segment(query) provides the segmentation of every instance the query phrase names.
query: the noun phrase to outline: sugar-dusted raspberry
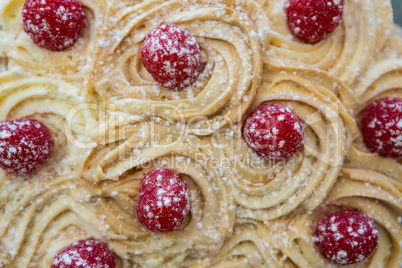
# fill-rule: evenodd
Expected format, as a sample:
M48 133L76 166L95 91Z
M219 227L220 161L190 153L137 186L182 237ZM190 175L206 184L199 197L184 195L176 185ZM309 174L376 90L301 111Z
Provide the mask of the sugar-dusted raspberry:
M6 172L17 175L25 175L30 174L38 170L46 161L51 153L53 146L51 134L47 128L41 123L33 119L13 119L0 122L0 167L3 168Z
M384 157L397 158L402 158L402 99L398 98L388 97L372 102L366 109L363 114L361 125L361 129L365 144L373 152L377 152Z
M314 236L314 240L320 251L327 259L333 263L341 265L345 265L357 263L362 261L369 257L375 250L378 244L378 233L373 220L362 212L351 210L346 210L341 212L335 212L318 219Z
M141 56L143 65L156 81L166 87L173 90L180 90L188 86L194 82L198 75L198 70L200 63L200 50L196 38L192 36L189 32L174 24L169 23L160 26L149 33L148 34L141 48Z
M82 5L78 0L26 0L22 10L23 26L25 32L30 36L34 43L41 47L56 51L64 50L72 46L79 38L84 21L85 15Z
M301 147L303 142L303 129L302 124L298 117L288 108L281 105L270 103L265 103L254 110L250 116L246 120L243 126L243 134L245 142L259 155L268 160L281 160L288 159L294 155Z
M99 242L95 240L80 240L73 243L62 251L58 253L52 263L51 268L114 268L116 265L115 257L107 247L106 245Z
M309 43L314 43L323 39L329 34L333 32L337 26L341 23L344 5L344 0L290 0L285 7L285 11L288 17L288 26L293 35Z
M187 184L177 173L165 168L156 168L146 174L144 178L142 179L139 191L139 199L136 206L137 217L140 223L153 232L170 232L180 227L190 209L190 199L189 190Z

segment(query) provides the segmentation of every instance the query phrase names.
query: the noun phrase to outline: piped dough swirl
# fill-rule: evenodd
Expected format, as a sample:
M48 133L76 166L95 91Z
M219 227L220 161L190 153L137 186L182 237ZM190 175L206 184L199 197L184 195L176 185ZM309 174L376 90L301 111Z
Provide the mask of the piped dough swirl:
M350 90L339 81L324 72L314 69L301 69L289 66L278 66L271 62L266 64L262 84L249 111L253 111L258 105L267 102L271 102L287 106L300 118L304 125L304 144L299 152L287 161L266 161L256 155L247 145L242 138L240 132L241 125L213 135L221 149L215 151L220 160L227 159L231 166L227 170L230 185L235 199L238 205L237 216L241 218L252 218L260 220L274 219L298 209L313 209L318 206L330 190L338 175L347 152L356 132L356 125L345 106L336 96L346 99L351 96Z
M266 16L254 1L244 1L224 0L216 1L202 0L180 1L175 0L167 1L115 1L108 10L104 33L96 41L100 44L93 57L97 59L92 71L90 83L102 99L115 104L118 110L133 114L146 114L151 112L178 121L190 122L198 127L198 134L209 134L232 121L239 120L242 114L250 105L260 83L262 72L262 53L270 36ZM173 91L157 84L142 66L140 55L141 45L147 33L162 24L168 22L177 24L190 32L197 40L201 49L201 63L200 74L194 83L180 92Z
M274 263L273 267L338 267L329 263L319 252L314 244L313 238L316 220L320 217L334 211L346 209L357 209L363 212L373 219L379 232L379 245L374 254L366 260L358 264L349 267L388 267L395 268L400 267L402 260L402 166L396 161L380 157L374 154L363 152L353 146L348 154L340 175L328 194L319 207L312 211L305 211L288 215L278 219L264 222L265 230L260 226L256 228L259 224L254 222L254 228L259 233L264 231L267 235L258 235L262 241L254 240L254 244L258 246L260 253L268 247L268 255L277 260L269 260L269 264Z
M234 234L226 240L220 251L213 259L204 260L214 267L235 267L239 262L244 263L245 267L298 267L302 268L313 267L339 267L330 263L318 250L313 241L315 225L318 218L331 212L346 209L357 209L363 212L373 219L379 232L379 244L374 254L363 262L347 267L386 267L395 268L400 267L402 260L402 220L400 216L402 212L402 184L400 172L400 167L396 178L371 170L367 170L367 166L353 167L346 163L341 175L322 204L313 211L291 214L278 219L261 222L249 220L237 220L234 229ZM355 162L360 162L359 157Z
M186 136L164 119L146 120L138 116L129 116L120 122L121 113L109 114L99 128L92 132L93 137L97 137L98 145L87 154L81 170L66 176L54 176L47 180L39 179L34 180L2 181L1 202L2 206L1 217L4 224L0 230L0 247L3 253L0 257L0 264L9 267L49 267L55 255L74 241L93 238L105 242L116 255L118 263L117 267L144 267L177 266L189 259L195 259L216 254L226 237L230 236L234 222L234 203L228 187L220 178L207 156L209 150L202 139L192 136ZM161 166L167 167L179 173L189 186L191 198L191 210L186 220L179 229L171 233L151 233L137 222L134 203L138 200L138 191L141 180L148 171ZM205 147L203 151L191 143ZM153 133L143 136L137 133ZM54 245L51 249L47 248L50 243ZM152 131L148 132L148 126Z
M291 33L287 26L287 16L284 10L285 5L289 0L268 1L270 0L257 0L269 18L269 25L273 35L267 50L267 55L271 57L278 57L286 61L292 61L307 65L313 66L332 73L342 80L348 85L354 88L354 84L366 68L375 54L379 52L387 43L392 36L392 29L393 25L391 4L389 0L376 0L358 1L346 0L343 17L343 22L326 39L314 44L308 44L295 38Z
M284 1L259 1L266 13L253 1L207 0L174 1L146 0L83 1L88 21L81 40L69 50L55 53L36 47L23 31L20 16L23 0L5 0L0 5L0 120L25 117L38 119L49 128L54 138L55 150L48 163L36 174L29 178L11 177L0 170L0 267L49 267L55 255L76 240L93 238L106 243L117 256L117 268L174 266L209 267L251 266L264 267L331 267L313 245L312 232L316 219L325 212L346 207L360 209L374 219L380 232L380 247L370 259L353 267L375 266L398 268L401 264L402 167L400 162L382 158L369 152L358 137L346 155L357 130L351 112L359 119L362 110L373 100L385 96L401 96L401 40L396 37L390 41L390 4L388 0L346 1L344 22L328 39L313 45L302 44L291 36L287 28L283 10ZM172 92L156 84L142 66L139 51L146 33L165 22L177 23L196 37L202 49L202 67L197 82L183 92ZM146 230L137 222L134 208L140 182L145 173L161 165L179 173L188 183L191 194L191 211L181 228L173 233L155 234ZM290 107L305 124L305 142L301 151L288 161L269 163L263 161L250 150L241 137L240 122L255 108L263 102L273 102ZM33 75L24 75L10 70L22 70ZM367 72L358 80L370 61ZM353 85L353 93L346 85ZM317 68L329 71L333 76ZM345 157L345 165L339 175Z
M400 267L402 263L402 219L399 215L402 215L402 161L386 158L372 152L366 147L360 132L352 146L347 156L340 181L343 185L339 192L345 191L348 197L341 197L349 207L355 206L364 211L376 221L379 228L380 245L377 251L368 264L375 267ZM358 98L355 108L355 116L359 126L365 108L374 101L386 97L397 97L402 98L402 39L395 35L390 43L376 58L362 77L357 89ZM338 199L339 194L333 194ZM355 192L354 196L351 188Z
M357 101L355 109L355 116L359 118L359 115L371 102L384 97L397 97L402 98L402 38L395 35L389 44L385 49L378 54L366 72L361 77L355 91L357 97Z
M261 267L265 268L272 267L289 267L290 259L280 258L283 255L280 249L275 249L274 245L269 244L268 240L272 235L272 233L262 222L249 220L241 220L236 222L232 236L226 239L221 249L217 255L204 261L211 267L221 268L230 267L237 267L241 263L242 267ZM289 266L285 266L286 263Z
M90 106L91 98L82 96L80 90L72 85L59 80L52 79L44 77L33 77L10 71L0 73L0 121L9 119L26 118L30 118L35 119L41 122L50 130L54 145L53 152L46 164L37 174L30 175L33 180L37 180L52 176L72 173L76 170L76 166L82 164L83 155L87 149L95 146L86 133L97 126L97 116L96 107ZM8 177L5 172L1 171L1 178Z
M354 111L354 115L359 126L365 109L374 101L388 97L395 97L402 98L402 40L399 36L394 36L392 42L380 53L376 56L376 60L371 64L367 72L362 76L356 92L358 96ZM360 132L355 140L349 156L350 159L361 164L370 169L375 169L381 167L389 173L400 172L393 177L402 177L401 168L402 170L402 159L396 160L388 158L382 157L376 153L371 153L364 143ZM399 164L399 169L395 166Z
M74 46L62 52L58 51L57 52L42 48L34 44L28 35L24 32L21 13L25 0L3 0L0 6L0 57L8 58L10 68L18 68L33 74L53 76L58 78L62 78L72 83L82 85L86 79L84 77L89 75L89 67L93 60L90 56L90 52L94 50L97 44L94 41L102 28L104 21L104 16L106 8L106 3L102 0L79 0L83 4L86 19L80 37Z
M178 266L187 259L204 257L217 251L225 238L229 236L233 226L234 218L234 202L227 186L222 179L209 158L209 149L206 142L199 138L185 133L177 126L162 118L144 118L118 112L111 114L101 126L96 134L99 139L99 144L92 152L84 163L82 177L100 190L93 198L97 204L94 208L99 216L104 215L104 221L110 227L107 231L109 245L117 255L148 267L164 265ZM134 205L138 198L138 191L141 180L145 174L157 167L166 167L178 173L187 183L190 190L191 208L186 220L179 229L171 233L152 233L139 224L137 220Z
M105 222L104 215L100 214L97 208L100 201L94 197L100 195L102 190L98 187L94 187L75 175L68 176L55 176L50 180L20 181L13 185L9 182L2 184L2 189L6 184L9 194L1 193L1 201L2 205L1 216L3 225L0 231L1 238L0 245L2 252L0 256L0 266L14 268L25 267L50 267L55 255L63 249L75 241L83 239L96 239L107 242L106 236L112 235L112 239L122 238L107 231L111 228ZM127 259L117 258L117 267L129 268L134 267L135 263Z
M352 147L341 173L337 181L324 201L313 213L296 214L282 220L268 222L267 227L271 230L275 230L275 240L269 242L273 245L278 246L284 255L288 257L298 267L331 267L327 260L320 254L315 246L312 238L316 220L321 216L333 211L351 208L362 211L374 220L379 233L379 246L373 255L363 262L349 267L388 267L395 268L400 267L402 260L402 216L402 167L395 161L384 159L364 153Z
M57 254L52 249L48 249L49 241L48 237L42 238L48 227L53 230L50 236L58 234L53 227L49 227L58 215L58 211L68 203L64 198L66 192L76 186L71 182L76 176L77 167L81 166L88 148L95 146L85 134L97 126L95 115L91 112L93 108L84 103L89 100L81 96L79 89L62 81L41 77L32 77L9 71L0 73L0 120L20 118L33 118L43 123L50 130L54 146L53 151L45 165L38 171L30 176L20 177L10 175L0 170L0 217L2 224L0 228L0 267L28 267L31 262L35 263L41 259L42 254ZM57 219L55 225L67 224L72 218L67 217L64 223L61 219ZM30 267L48 267L49 265L32 265Z

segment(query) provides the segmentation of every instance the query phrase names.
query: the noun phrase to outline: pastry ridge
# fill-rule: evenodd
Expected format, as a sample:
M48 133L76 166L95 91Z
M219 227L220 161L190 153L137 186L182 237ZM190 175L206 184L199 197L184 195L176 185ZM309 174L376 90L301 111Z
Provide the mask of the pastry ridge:
M312 45L304 43L292 36L286 24L285 0L81 0L86 16L85 26L78 43L64 52L54 52L37 47L23 30L21 15L24 0L3 0L0 4L0 120L25 117L40 120L52 133L55 149L50 159L39 172L27 177L19 177L0 171L0 268L50 267L55 255L73 242L82 239L96 239L105 243L116 257L116 267L336 267L321 255L314 243L314 226L318 218L330 212L350 208L361 210L373 219L379 231L379 245L375 253L366 260L350 267L401 267L402 260L402 161L384 158L373 153L364 145L359 128L363 110L373 101L387 96L402 97L402 37L400 29L393 25L391 0L346 1L343 23L324 40ZM140 50L147 33L161 24L170 22L177 24L196 37L201 49L200 73L195 83L179 92L174 92L156 83L142 65ZM178 173L189 185L191 210L181 227L172 233L153 233L138 223L135 210L141 178L155 167L167 167ZM254 109L268 101L289 107L304 123L304 142L300 151L291 159L284 161L265 161L249 148L242 137L242 123Z

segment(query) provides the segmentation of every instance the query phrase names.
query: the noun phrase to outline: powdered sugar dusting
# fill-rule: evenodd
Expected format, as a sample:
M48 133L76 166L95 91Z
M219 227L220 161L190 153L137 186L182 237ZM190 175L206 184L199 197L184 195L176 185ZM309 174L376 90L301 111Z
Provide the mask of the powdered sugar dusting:
M346 210L345 211L333 213L319 219L317 223L314 239L322 254L328 258L332 262L336 264L345 265L361 262L372 254L375 250L378 244L378 232L374 224L373 220L366 215L358 211Z
M200 52L197 40L185 30L174 24L165 24L151 31L142 45L141 56L144 66L156 81L166 87L175 90L179 90L188 86L194 82L198 75L198 70L200 63Z
M18 175L26 175L34 172L40 168L47 160L51 152L53 145L50 133L46 127L38 121L31 119L14 119L0 122L0 166L5 170L10 173Z
M376 152L385 157L400 158L402 157L402 99L398 98L394 98L384 98L370 104L364 112L361 125L362 135L367 146L371 151Z
M288 18L288 25L293 34L297 37L307 42L312 43L322 40L329 34L333 32L336 27L341 23L343 14L344 0L290 0L285 8Z
M114 268L116 264L115 259L113 255L104 244L98 242L94 240L80 240L73 243L68 247L58 254L55 258L52 264L51 268Z
M32 38L33 42L39 46L52 50L58 51L66 49L72 46L79 38L85 17L84 11L80 2L76 0L27 0L22 10L22 14L24 25L24 31Z
M190 196L188 187L186 183L179 175L168 169L164 168L157 168L146 174L141 183L139 194L139 200L136 205L137 217L140 223L142 224L152 231L157 232L170 232L180 227L190 209Z
M302 124L295 114L287 107L270 103L266 103L258 107L247 119L244 124L243 131L244 138L248 145L262 157L269 160L278 160L287 159L294 155L301 147L303 140L303 131Z

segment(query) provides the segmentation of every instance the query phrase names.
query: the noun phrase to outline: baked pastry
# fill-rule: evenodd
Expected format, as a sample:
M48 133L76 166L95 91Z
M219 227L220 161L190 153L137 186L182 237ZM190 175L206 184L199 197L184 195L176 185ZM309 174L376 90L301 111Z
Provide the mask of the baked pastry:
M342 80L354 90L355 84L358 80L359 76L363 74L371 60L378 52L384 48L386 44L392 37L392 10L390 1L345 1L343 20L341 24L335 30L333 34L326 39L312 45L303 43L292 35L287 26L287 17L283 10L287 2L286 0L276 1L257 0L269 18L270 27L273 32L273 36L270 42L270 47L267 53L272 57L276 56L287 61L295 61L304 65L307 64L328 71L332 73Z
M291 109L304 123L304 141L303 148L288 161L265 161L256 155L243 140L240 131L234 133L231 142L227 141L228 137L222 135L218 141L222 146L217 149L220 159L228 158L232 164L227 172L231 179L232 193L238 205L237 216L243 218L254 218L262 221L279 217L288 213L299 207L311 209L319 205L322 200L333 185L356 130L355 122L349 115L348 110L338 96L347 104L353 103L353 96L349 89L340 81L319 70L305 68L301 69L291 65L283 66L273 61L264 61L264 73L262 83L249 110L253 111L261 103L271 102L281 104Z
M71 43L61 43L62 51L53 51L59 47L36 42L30 35L34 26L26 31L27 9L40 5L64 3L61 13L79 0L30 0L24 1L4 0L0 5L0 121L22 118L34 119L44 124L52 136L53 150L47 161L38 171L24 176L0 170L0 267L326 267L349 263L354 267L399 267L402 263L402 165L400 157L388 158L381 156L366 145L361 129L363 113L370 104L385 97L402 98L402 41L393 31L390 1L345 1L343 21L333 32L324 34L321 41L309 45L292 35L287 25L286 1L220 0L161 1L157 0L80 0L85 16L80 38ZM199 46L200 63L195 81L183 89L170 89L157 83L141 55L144 41L152 34L170 37L185 30L195 38ZM302 140L288 156L278 159L260 153L245 136L245 123L264 103L276 108L280 118L288 111L302 123L296 126ZM343 251L323 252L317 230L322 218L337 212L350 214L358 220L371 219L365 228L372 228L372 249L362 248L358 255ZM174 191L163 183L152 185L157 191L145 189L144 178L164 167L183 180L171 184L188 186L188 200L173 201L163 192ZM274 128L250 130L254 139L261 132L274 135L272 148L281 148L282 133L289 140L290 134L279 128L280 122L275 121ZM12 155L8 138L15 133L0 124L0 163ZM167 232L156 225L170 220L173 213L183 213L183 221ZM152 215L170 207L171 202L187 203L189 209L164 211L160 221ZM141 215L157 222L153 231L140 219ZM150 207L139 208L139 200L153 195L156 200L147 200ZM166 22L181 27L165 35ZM356 234L358 250L366 237ZM338 6L342 0L328 1ZM299 0L308 6L310 0ZM77 260L89 262L80 266ZM169 55L176 54L171 47Z
M112 101L117 110L133 114L142 114L153 106L155 114L179 121L192 122L194 131L200 134L209 134L233 121L237 121L250 104L260 83L262 72L262 55L270 36L267 20L259 6L254 1L223 1L222 3L214 1L193 1L189 3L182 1L137 2L127 1L111 6L108 10L104 30L96 42L100 43L93 55L96 60L91 72L89 83L91 90L95 90L102 100L108 102ZM176 23L196 36L201 50L201 70L196 82L189 86L187 90L178 92L159 86L146 71L141 62L140 53L141 45L147 33L159 25L167 22ZM169 114L164 112L168 106Z
M90 70L92 58L87 55L96 48L95 38L104 23L104 15L106 7L104 1L82 1L83 7L85 11L85 26L82 31L80 37L72 48L64 51L56 51L46 50L36 45L32 45L33 43L23 29L21 12L24 2L22 1L2 1L0 8L1 14L1 43L2 57L9 60L8 64L8 68L16 67L22 69L27 72L39 75L45 75L49 77L61 78L69 82L74 84L88 80L84 78Z

